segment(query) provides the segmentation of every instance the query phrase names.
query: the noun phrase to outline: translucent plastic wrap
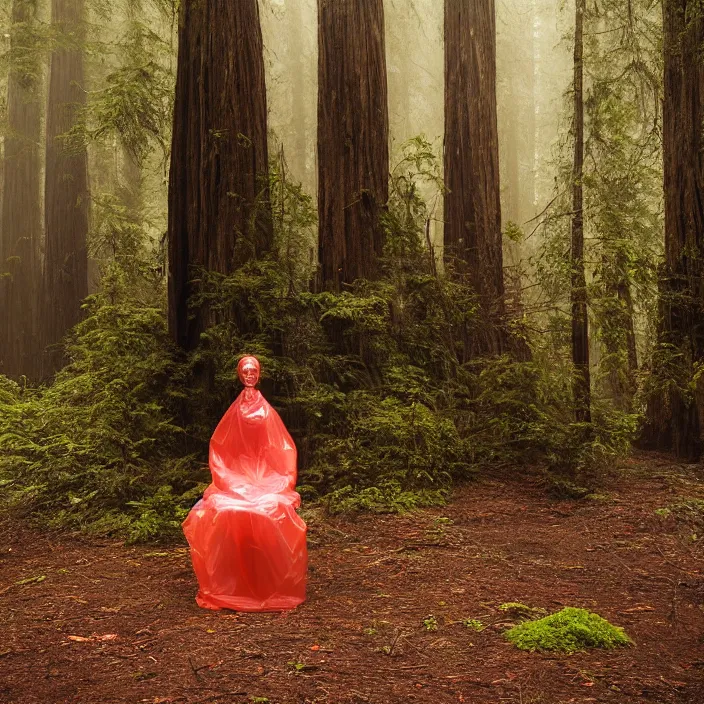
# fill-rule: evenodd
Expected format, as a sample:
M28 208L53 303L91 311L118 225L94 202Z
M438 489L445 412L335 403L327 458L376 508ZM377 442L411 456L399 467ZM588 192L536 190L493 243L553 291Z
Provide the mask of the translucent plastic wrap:
M294 443L278 414L254 387L259 379L259 364L255 357L243 357L238 366L238 372L245 388L220 421L210 442L209 463L213 481L182 525L190 546L193 565L199 584L197 603L204 608L215 609L226 608L241 611L273 611L293 608L304 601L307 568L306 525L296 512L301 500L295 490L297 453Z

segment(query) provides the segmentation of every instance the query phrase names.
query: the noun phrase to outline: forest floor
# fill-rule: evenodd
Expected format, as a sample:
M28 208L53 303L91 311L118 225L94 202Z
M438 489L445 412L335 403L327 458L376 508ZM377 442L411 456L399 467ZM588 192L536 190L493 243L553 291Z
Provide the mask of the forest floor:
M146 702L153 704L287 703L508 702L519 704L610 702L704 703L704 534L704 527L689 524L685 512L655 512L693 498L704 499L704 470L673 464L672 459L649 455L632 459L606 482L601 496L578 501L550 499L538 476L520 482L508 475L487 477L460 489L449 506L404 516L361 516L355 519L325 519L309 513L309 600L296 611L278 614L244 614L199 610L194 600L196 585L185 546L132 546L40 533L6 524L0 526L0 701L15 704ZM498 606L513 601L554 612L565 606L587 607L626 629L636 646L567 656L522 652L507 642L501 633L513 622ZM479 633L461 623L471 617L488 626Z

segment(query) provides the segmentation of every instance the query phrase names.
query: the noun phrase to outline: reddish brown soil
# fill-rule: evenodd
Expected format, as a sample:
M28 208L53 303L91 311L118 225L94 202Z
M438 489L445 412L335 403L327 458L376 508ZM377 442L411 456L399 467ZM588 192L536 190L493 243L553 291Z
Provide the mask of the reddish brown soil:
M113 542L98 544L5 527L0 539L1 581L0 701L15 704L133 702L200 704L206 702L336 703L429 702L513 702L517 704L607 702L704 703L704 577L702 539L692 539L692 527L654 513L684 497L704 497L703 469L675 467L667 459L648 457L632 462L626 471L609 483L601 500L559 501L548 498L537 480L521 484L509 478L486 479L462 489L448 507L403 517L377 516L329 520L310 515L309 602L294 612L279 614L243 614L201 611L194 602L196 586L185 547L125 547ZM626 628L636 647L564 656L521 652L501 635L509 620L497 607L510 600L555 612L565 605L586 607ZM489 626L481 632L472 631L460 622L472 616ZM423 625L431 614L437 623L436 631Z

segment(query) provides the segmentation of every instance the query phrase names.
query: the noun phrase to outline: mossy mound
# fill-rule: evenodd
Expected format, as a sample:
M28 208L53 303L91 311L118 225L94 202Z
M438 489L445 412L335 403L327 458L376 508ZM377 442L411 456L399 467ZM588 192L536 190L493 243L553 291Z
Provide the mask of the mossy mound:
M544 609L531 607L519 602L508 602L501 604L498 608L508 616L516 620L521 619L525 620L534 617L547 613Z
M601 617L584 609L568 607L559 612L543 618L518 625L506 632L506 638L520 649L532 651L538 650L563 652L569 654L591 648L602 648L609 649L634 644L622 628L614 626Z

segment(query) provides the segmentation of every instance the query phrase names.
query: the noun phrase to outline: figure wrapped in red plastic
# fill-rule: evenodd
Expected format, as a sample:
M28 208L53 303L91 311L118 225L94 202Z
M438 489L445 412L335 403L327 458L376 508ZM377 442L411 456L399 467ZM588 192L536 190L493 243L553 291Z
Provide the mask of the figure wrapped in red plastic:
M278 414L255 387L259 380L260 366L257 358L249 356L241 359L238 365L238 375L245 387L219 423L211 439L209 457L212 482L182 525L191 549L192 562L199 584L197 603L204 608L244 611L274 611L294 608L304 601L307 568L306 525L296 512L301 496L295 491L297 454L295 444Z

